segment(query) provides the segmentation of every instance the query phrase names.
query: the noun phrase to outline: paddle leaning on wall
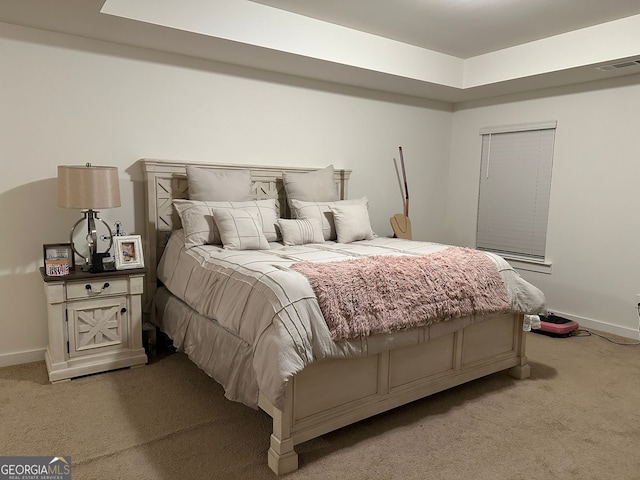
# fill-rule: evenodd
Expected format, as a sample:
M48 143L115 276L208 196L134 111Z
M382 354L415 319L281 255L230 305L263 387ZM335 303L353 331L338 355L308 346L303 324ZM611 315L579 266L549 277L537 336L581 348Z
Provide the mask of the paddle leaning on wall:
M401 164L402 176L402 183L400 183L400 176L397 164L397 160L394 158L394 163L401 191L404 197L404 214L396 214L390 218L390 222L395 235L397 238L408 239L412 239L411 223L409 217L409 194L402 148L400 145L399 152Z

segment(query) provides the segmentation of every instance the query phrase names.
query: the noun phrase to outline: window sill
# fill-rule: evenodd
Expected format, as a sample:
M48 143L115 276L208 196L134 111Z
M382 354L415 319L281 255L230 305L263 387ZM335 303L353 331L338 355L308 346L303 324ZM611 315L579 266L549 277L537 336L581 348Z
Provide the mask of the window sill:
M529 271L546 274L552 274L552 263L548 261L537 261L515 257L513 257L502 255L505 260L516 270L522 270Z

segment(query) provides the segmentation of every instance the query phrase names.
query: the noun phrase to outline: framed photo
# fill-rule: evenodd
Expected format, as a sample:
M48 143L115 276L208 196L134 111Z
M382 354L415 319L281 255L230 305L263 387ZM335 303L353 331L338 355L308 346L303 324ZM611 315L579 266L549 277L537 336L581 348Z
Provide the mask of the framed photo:
M140 268L144 268L144 263L141 236L139 235L129 235L125 236L114 236L115 266L117 270Z
M45 273L49 276L61 276L69 274L74 267L74 255L71 243L60 243L56 244L43 244L43 254Z

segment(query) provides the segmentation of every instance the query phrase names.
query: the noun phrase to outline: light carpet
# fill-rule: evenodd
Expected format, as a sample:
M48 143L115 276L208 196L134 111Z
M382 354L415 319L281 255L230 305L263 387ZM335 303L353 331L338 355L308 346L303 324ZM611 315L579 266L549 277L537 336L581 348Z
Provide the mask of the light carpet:
M341 479L463 479L486 480L640 479L640 348L614 345L598 337L553 338L528 333L528 355L532 372L531 379L519 381L501 373L443 392L345 428L298 446L300 470L284 477L288 480ZM146 366L89 376L53 385L48 382L44 362L0 368L0 455L71 455L73 480L276 479L266 463L271 423L267 414L224 399L221 387L203 373L182 354L159 356Z

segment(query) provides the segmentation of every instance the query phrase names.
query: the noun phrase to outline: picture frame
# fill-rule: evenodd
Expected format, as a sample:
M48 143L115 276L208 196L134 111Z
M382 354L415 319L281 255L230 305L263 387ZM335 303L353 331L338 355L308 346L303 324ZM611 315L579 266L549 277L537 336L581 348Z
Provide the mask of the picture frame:
M75 265L73 248L71 243L57 243L53 244L43 244L43 264L46 276L63 276L68 274L74 269Z
M115 266L117 270L140 268L144 268L144 261L141 236L139 235L128 235L124 236L117 236L113 237L114 243L114 252Z

